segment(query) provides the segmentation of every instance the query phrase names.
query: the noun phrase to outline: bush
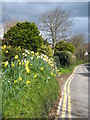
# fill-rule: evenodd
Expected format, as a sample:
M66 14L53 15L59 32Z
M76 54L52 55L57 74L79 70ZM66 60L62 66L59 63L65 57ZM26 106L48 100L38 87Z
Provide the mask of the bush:
M48 56L48 57L52 57L53 56L53 52L52 48L48 45L42 45L41 50L40 48L39 52L44 54Z
M72 57L72 53L68 51L57 51L54 55L54 56L58 56L59 57L59 61L62 68L63 67L70 66L72 63L72 59L71 61Z
M57 42L55 46L55 52L58 51L68 51L72 53L76 52L75 51L75 46L72 44L63 40L58 42Z
M58 56L54 56L54 62L55 62L57 67L60 67L60 63L59 58Z
M76 56L74 55L72 55L71 59L71 63L74 64L76 60Z
M41 47L43 43L43 39L42 36L41 36L39 31L38 28L35 23L31 23L31 22L26 21L24 22L17 22L17 24L9 29L5 35L4 33L4 37L3 44L7 44L13 46L21 46L21 48L33 50L33 51L37 52L40 47Z

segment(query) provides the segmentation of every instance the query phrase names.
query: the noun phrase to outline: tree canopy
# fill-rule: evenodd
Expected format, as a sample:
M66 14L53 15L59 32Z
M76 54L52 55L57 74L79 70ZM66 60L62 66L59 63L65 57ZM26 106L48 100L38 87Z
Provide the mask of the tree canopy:
M26 21L24 22L17 22L17 24L9 29L5 34L4 32L4 37L3 44L6 44L14 46L21 46L23 48L32 50L36 52L37 50L38 52L38 49L42 46L43 40L42 36L41 36L39 31L38 28L35 23L31 23L31 22Z
M58 42L57 42L55 46L55 52L58 51L68 51L72 53L76 52L75 51L75 46L69 42L67 42L63 40L62 40Z

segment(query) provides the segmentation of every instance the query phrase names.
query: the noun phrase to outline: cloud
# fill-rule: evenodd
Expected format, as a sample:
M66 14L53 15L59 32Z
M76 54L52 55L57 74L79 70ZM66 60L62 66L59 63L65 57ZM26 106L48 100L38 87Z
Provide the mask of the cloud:
M56 3L51 2L47 3L49 2L40 3L36 2L38 3L30 2L13 2L15 3L11 2L6 2L2 3L2 17L3 21L10 19L8 20L10 20L14 18L15 20L15 18L20 19L24 19L26 18L28 20L34 20L36 23L38 20L38 19L42 13L46 11L47 10L54 9L56 7L62 7L60 8L65 9L71 11L71 16L74 17L87 17L88 15L88 3L75 3L69 2L71 3L66 3L58 2L60 3L54 2ZM8 15L8 19L7 17Z
M3 23L8 21L12 21L16 19L17 20L23 21L27 19L29 21L33 21L38 24L39 23L39 19L42 13L43 14L47 9L47 11L53 9L57 7L71 11L71 15L72 19L73 20L75 24L73 25L72 32L73 34L78 33L82 33L86 35L88 32L88 4L87 2L64 2L66 3L60 2L50 2L50 0L49 0L46 2L25 2L25 0L21 0L24 2L15 2L13 1L15 0L11 0L14 2L7 2L9 1L10 0L6 0L8 1L6 2L2 2L2 19ZM51 0L53 1L55 0Z

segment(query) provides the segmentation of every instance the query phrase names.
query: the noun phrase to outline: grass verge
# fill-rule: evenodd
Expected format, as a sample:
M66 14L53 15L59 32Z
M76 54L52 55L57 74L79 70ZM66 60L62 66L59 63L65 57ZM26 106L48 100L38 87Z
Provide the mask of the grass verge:
M3 118L48 118L50 110L56 99L58 97L59 85L56 79L56 77L58 74L54 68L53 70L52 63L48 57L44 55L40 56L38 55L40 54L32 52L28 55L24 54L25 56L25 58L21 59L17 56L19 55L15 55L14 59L16 59L9 62L7 61L3 63L2 68L2 108Z

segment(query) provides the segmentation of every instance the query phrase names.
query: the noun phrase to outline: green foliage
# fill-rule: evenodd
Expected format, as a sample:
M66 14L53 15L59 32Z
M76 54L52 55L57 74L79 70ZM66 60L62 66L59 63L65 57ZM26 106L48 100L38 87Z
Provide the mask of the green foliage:
M18 47L14 47L8 46L3 50L2 51L2 62L8 61L11 62L14 58L15 55L18 55L21 59L21 52L22 54L24 50Z
M44 54L48 56L48 57L52 57L53 55L53 51L51 47L49 45L45 44L44 46L43 44L39 52Z
M76 66L81 64L85 64L85 61L76 59L77 60L73 63L75 64L72 64L68 67L61 67L57 68L61 71L62 74L71 74Z
M58 56L54 56L54 62L55 62L57 67L60 67L60 63L59 58Z
M58 51L68 51L72 53L76 52L75 51L75 46L72 44L63 40L58 42L57 42L55 46L55 52Z
M38 28L35 23L31 23L31 22L26 21L24 22L17 22L17 24L9 29L5 35L4 33L4 37L3 44L7 44L13 46L21 46L21 48L28 49L35 51L35 52L39 50L38 49L42 46L43 42L43 40L42 36L41 36L39 31Z
M72 57L72 53L68 51L57 51L54 55L54 56L58 56L59 58L60 65L63 67L67 66L71 66L69 65L72 64L72 59L71 61Z

